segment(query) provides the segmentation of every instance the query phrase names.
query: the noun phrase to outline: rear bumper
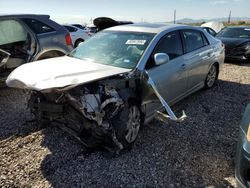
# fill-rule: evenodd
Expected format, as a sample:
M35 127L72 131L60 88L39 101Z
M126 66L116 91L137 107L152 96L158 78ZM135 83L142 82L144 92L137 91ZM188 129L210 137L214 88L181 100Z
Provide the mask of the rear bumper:
M240 130L240 135L237 149L236 160L236 166L235 173L238 184L239 187L243 187L245 188L250 187L250 144L247 140L245 133L244 134L243 130Z

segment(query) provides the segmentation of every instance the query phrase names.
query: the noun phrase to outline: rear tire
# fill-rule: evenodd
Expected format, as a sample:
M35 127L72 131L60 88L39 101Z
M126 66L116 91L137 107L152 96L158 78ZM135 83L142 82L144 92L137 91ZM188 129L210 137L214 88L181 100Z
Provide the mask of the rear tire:
M82 39L77 39L74 45L75 48L79 46L78 45L82 42L84 42L84 40Z
M218 69L216 65L214 63L210 68L210 69L207 75L205 82L205 88L209 89L213 87L217 79L218 73Z

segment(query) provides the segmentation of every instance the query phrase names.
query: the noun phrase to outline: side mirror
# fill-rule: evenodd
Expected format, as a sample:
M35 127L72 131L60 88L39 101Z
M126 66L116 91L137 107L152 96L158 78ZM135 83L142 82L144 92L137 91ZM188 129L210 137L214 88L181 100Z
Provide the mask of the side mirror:
M169 62L169 56L165 53L157 53L154 55L154 59L155 65L159 65L164 64Z

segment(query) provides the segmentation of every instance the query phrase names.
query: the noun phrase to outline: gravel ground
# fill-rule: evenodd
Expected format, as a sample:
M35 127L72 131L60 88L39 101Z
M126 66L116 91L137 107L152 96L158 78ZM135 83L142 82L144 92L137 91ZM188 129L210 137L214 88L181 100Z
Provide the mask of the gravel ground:
M0 187L116 187L120 186L125 187L235 187L234 170L235 151L238 134L238 128L245 106L250 100L250 65L225 64L217 85L212 90L202 90L190 96L174 106L174 110L180 112L183 108L188 116L187 120L179 124L172 122L163 123L159 120L155 120L149 124L144 126L132 150L124 152L116 158L108 158L103 151L96 151L89 153L71 136L59 129L52 127L39 130L35 124L28 121L32 118L25 106L25 96L21 91L6 88L0 90L0 110L1 114L0 119Z

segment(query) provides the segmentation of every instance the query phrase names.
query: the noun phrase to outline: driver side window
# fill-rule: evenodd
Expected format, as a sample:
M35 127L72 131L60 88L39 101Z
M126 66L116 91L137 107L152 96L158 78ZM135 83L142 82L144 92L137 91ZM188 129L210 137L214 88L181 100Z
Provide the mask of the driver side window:
M162 38L157 45L154 51L154 54L159 53L164 53L168 54L170 60L171 60L182 55L183 53L182 45L180 35L178 31L174 31L174 32L169 33Z
M154 54L159 53L165 53L169 56L169 60L171 60L180 56L183 55L183 50L182 43L179 31L174 31L172 32L171 32L162 37L156 46L154 50L148 63L147 64L146 68L149 68L154 67L154 59L153 61Z

